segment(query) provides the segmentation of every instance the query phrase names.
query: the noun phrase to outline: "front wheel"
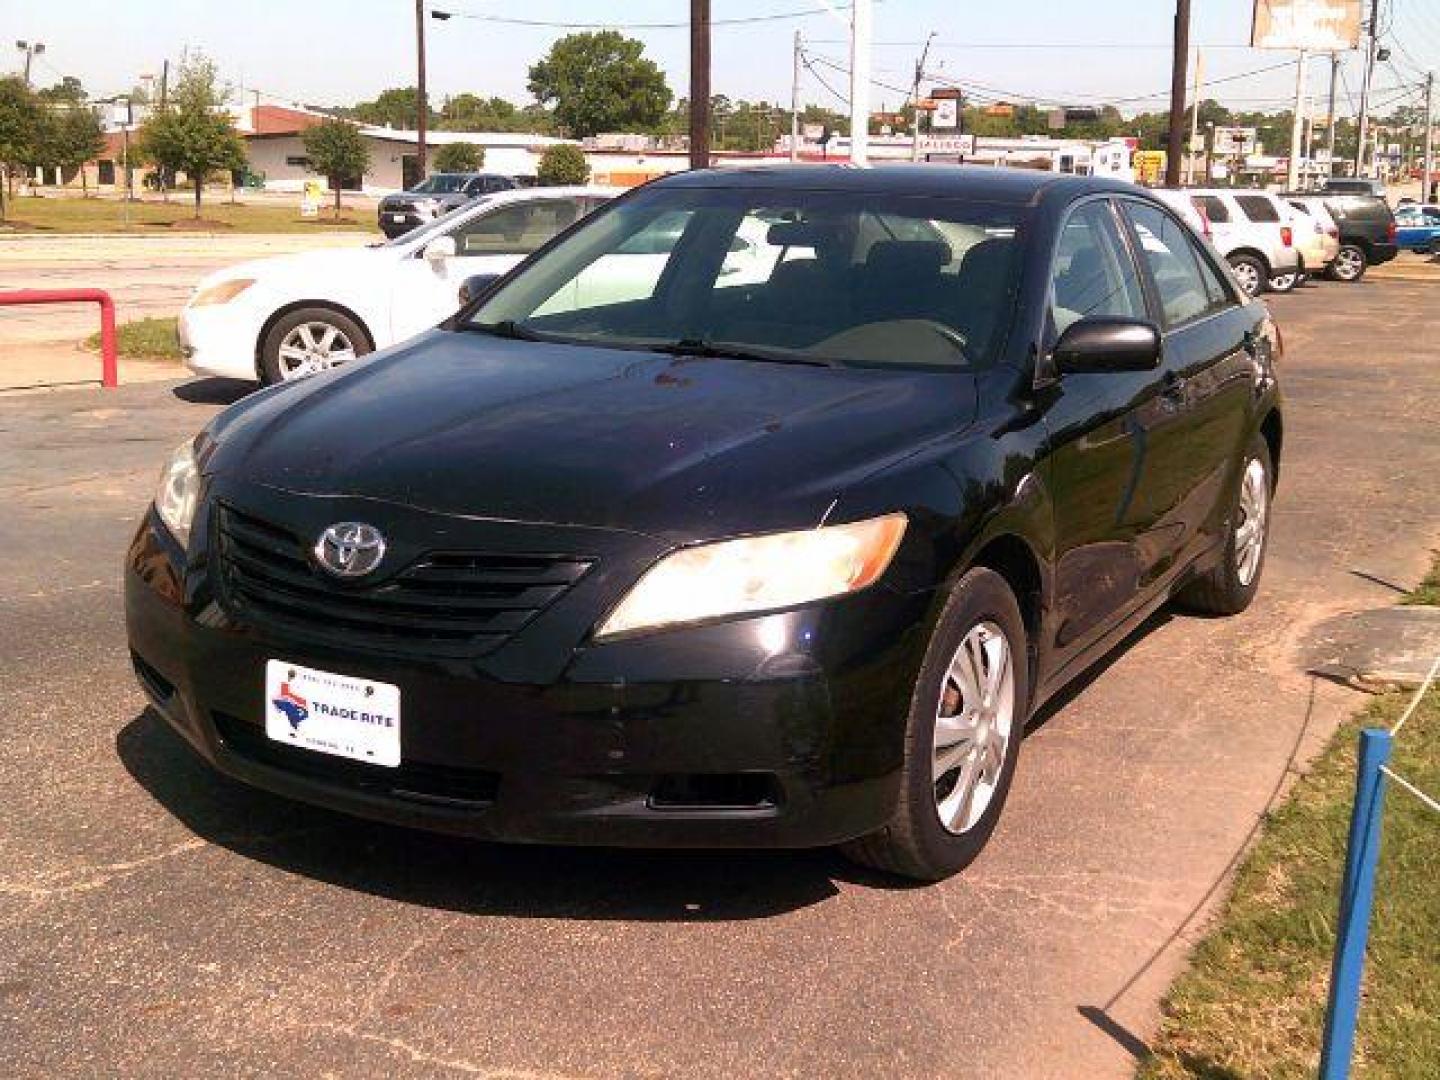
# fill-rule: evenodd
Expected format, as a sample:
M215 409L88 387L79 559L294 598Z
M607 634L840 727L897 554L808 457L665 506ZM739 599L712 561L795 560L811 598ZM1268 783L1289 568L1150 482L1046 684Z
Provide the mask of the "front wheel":
M259 368L261 381L267 385L301 378L348 362L372 351L367 335L354 319L332 308L308 307L290 312L276 321L266 334L261 346Z
M1357 245L1345 244L1340 249L1329 271L1329 276L1334 280L1350 283L1359 281L1365 274L1368 264L1364 250Z
M1253 256L1240 254L1232 256L1228 259L1234 278L1248 298L1254 298L1260 294L1268 278L1267 270L1262 262Z
M1238 614L1249 606L1257 592L1268 542L1271 499L1274 487L1273 465L1268 445L1262 436L1256 435L1247 450L1239 482L1227 521L1227 538L1221 561L1211 570L1189 582L1176 596L1181 605L1197 612L1222 615Z
M1303 279L1303 275L1297 272L1271 276L1267 283L1270 290L1277 293L1287 293L1297 287Z
M939 880L963 869L980 853L996 826L1011 783L1029 708L1028 641L1016 598L1002 577L988 569L976 568L966 573L950 596L933 635L914 688L906 726L901 788L891 819L877 831L845 845L842 850L854 860L891 873L922 880Z

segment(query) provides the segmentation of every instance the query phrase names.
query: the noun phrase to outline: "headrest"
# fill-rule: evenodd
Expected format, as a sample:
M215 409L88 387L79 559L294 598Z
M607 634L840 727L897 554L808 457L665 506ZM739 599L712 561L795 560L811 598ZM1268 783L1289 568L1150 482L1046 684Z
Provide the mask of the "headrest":
M882 273L894 273L910 275L927 275L936 274L950 261L952 254L948 244L939 240L879 240L871 246L865 264L867 270Z

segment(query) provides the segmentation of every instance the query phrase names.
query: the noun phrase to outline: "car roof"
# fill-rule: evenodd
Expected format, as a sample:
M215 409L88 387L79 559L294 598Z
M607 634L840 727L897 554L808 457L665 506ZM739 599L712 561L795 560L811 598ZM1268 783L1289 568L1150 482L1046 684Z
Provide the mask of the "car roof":
M952 197L1004 203L1034 203L1047 192L1064 190L1079 194L1092 191L1136 192L1143 189L1121 181L1006 167L928 164L866 166L808 164L800 165L762 165L705 169L672 174L651 182L653 187L753 189L760 190L805 190Z

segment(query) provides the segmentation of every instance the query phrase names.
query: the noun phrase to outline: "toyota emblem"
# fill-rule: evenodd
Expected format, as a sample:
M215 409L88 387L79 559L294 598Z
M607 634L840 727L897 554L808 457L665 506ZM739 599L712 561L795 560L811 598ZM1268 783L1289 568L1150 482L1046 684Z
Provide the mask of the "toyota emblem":
M331 525L322 532L313 550L317 563L328 572L342 578L357 578L370 573L378 567L384 557L386 546L383 535L374 526L357 522L342 522Z

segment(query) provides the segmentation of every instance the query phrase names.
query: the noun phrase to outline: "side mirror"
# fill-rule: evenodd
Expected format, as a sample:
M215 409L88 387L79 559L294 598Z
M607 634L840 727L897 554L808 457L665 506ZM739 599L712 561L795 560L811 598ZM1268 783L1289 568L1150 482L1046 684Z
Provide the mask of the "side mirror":
M421 251L422 258L433 265L441 263L457 254L456 242L453 236L445 235L429 241Z
M458 290L458 296L459 302L462 307L486 292L503 275L496 273L482 273L469 276L464 279Z
M1156 368L1161 360L1162 344L1160 331L1153 323L1143 320L1119 317L1084 318L1070 325L1061 335L1053 350L1053 362L1058 373L1094 373L1148 371Z

